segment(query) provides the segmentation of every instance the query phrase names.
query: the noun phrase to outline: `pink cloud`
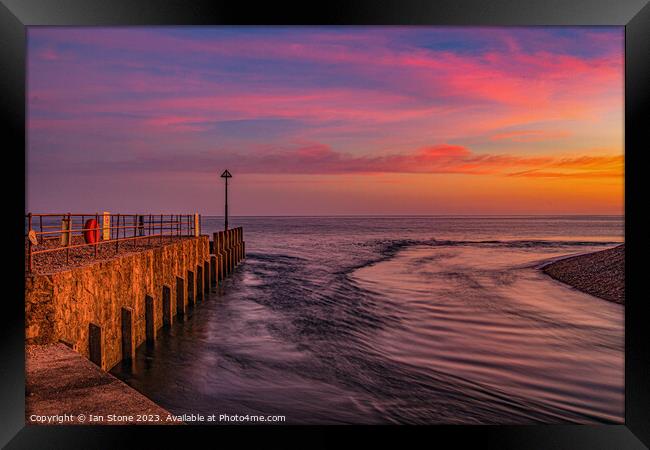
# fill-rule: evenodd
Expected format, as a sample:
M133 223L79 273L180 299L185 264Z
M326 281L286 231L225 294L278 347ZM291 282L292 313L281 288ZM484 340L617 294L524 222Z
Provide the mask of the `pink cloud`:
M432 141L475 142L477 136L485 141L526 144L575 136L568 126L562 131L537 128L541 122L580 121L591 124L622 105L622 54L614 48L594 56L573 56L554 51L571 43L565 38L551 37L546 50L526 50L510 31L501 29L473 30L474 35L498 36L507 50L465 54L390 44L391 39L379 30L363 33L310 33L301 40L283 37L271 39L254 35L208 41L170 35L146 29L124 31L69 29L62 31L48 28L31 31L50 44L29 61L47 60L48 81L30 85L29 108L40 113L29 117L28 131L55 134L84 141L92 133L110 133L132 140L128 146L137 146L144 142L176 143L185 150L196 153L206 146L200 139L216 122L265 119L299 120L303 128L287 134L284 144L298 140L323 142L350 135L369 142L358 153L379 147L377 153L413 148L428 139ZM340 173L348 163L351 171L450 171L492 173L494 167L521 164L527 160L523 156L475 154L463 147L435 146L413 152L395 151L382 156L361 156L335 152L325 145L251 156L247 146L237 150L241 159L249 161L246 170L263 170L260 160L279 170L296 171L301 163L314 166L310 170ZM168 62L187 55L207 63L231 56L246 60L298 61L320 63L335 75L369 82L350 85L295 86L290 83L264 84L264 73L251 80L222 79L220 71L209 64L197 71L187 71ZM117 58L117 75L104 59L74 64L61 60L61 45L73 43L99 49L163 57L152 72L150 63L137 59ZM535 39L548 38L547 34L530 31L526 35ZM388 137L376 138L377 130L389 130ZM531 127L519 132L507 129L522 126ZM528 164L545 163L529 159Z
M148 172L159 173L167 171L194 173L208 172L217 167L228 167L233 173L248 174L284 174L341 175L346 174L367 175L393 173L492 175L524 177L582 177L587 178L623 176L623 155L527 156L507 154L478 154L463 146L444 144L419 148L411 152L386 154L381 156L363 155L359 156L336 151L326 145L315 143L291 148L262 148L243 154L225 150L216 150L189 157L183 154L155 155L143 153L136 159L109 161L89 165L84 163L70 162L65 165L88 173L99 172Z
M380 33L369 32L363 41L364 46L350 46L350 41L357 42L360 37L343 33L335 38L327 35L308 35L303 41L297 42L288 38L270 39L253 36L221 39L214 41L193 40L156 33L148 30L134 30L121 34L112 32L71 30L61 33L45 29L37 33L56 42L81 42L101 48L124 49L152 54L177 55L194 54L206 60L216 57L236 57L246 59L276 59L290 61L299 60L331 65L334 71L343 70L347 73L368 76L375 74L385 79L397 76L396 82L417 82L420 88L433 87L445 95L467 96L513 105L544 103L551 101L584 100L584 94L621 81L623 62L620 51L610 55L594 57L579 57L543 51L528 53L512 43L508 52L490 52L474 55L460 55L452 52L405 48L391 48L385 45ZM164 78L135 81L132 74L124 82L130 82L132 88L145 90L154 89ZM504 41L513 41L512 37L502 30L489 30L494 34L501 34ZM182 74L183 83L175 83L176 88L187 85L186 74ZM396 68L400 69L396 75L388 73Z
M498 133L491 136L490 139L494 141L500 141L504 140L514 142L518 142L522 143L529 142L539 142L549 140L554 140L564 138L570 136L570 132L564 131L530 130L529 130L516 130L518 131L513 131Z
M149 72L150 65L143 61L126 59L117 61L121 71L118 76L106 69L105 60L74 65L51 58L47 67L59 76L48 78L46 85L30 86L29 107L41 114L29 118L28 131L70 133L71 137L93 131L130 135L140 134L136 141L187 141L184 147L200 148L195 139L211 131L215 122L266 119L294 120L303 123L302 129L290 132L286 139L325 141L343 136L353 136L375 146L409 148L413 138L423 133L436 141L475 142L475 137L489 141L532 143L568 137L557 132L544 130L508 135L510 127L535 126L535 122L579 120L594 121L622 104L622 59L616 54L593 57L579 57L547 52L527 53L509 31L495 29L473 31L478 34L500 35L508 51L467 54L385 45L391 40L378 31L360 35L349 33L313 33L300 42L287 38L267 39L252 35L209 42L167 35L150 30L132 30L122 33L106 30L69 29L64 33L50 29L40 29L38 35L49 38L52 50L59 44L75 42L97 48L166 56L157 71ZM218 71L196 72L180 70L166 61L189 54L206 61L225 57L310 61L327 65L334 75L343 73L348 78L381 82L385 88L366 87L266 85L262 73L258 80L218 81ZM377 129L385 130L389 137L376 138ZM130 113L128 118L111 117L125 112ZM554 47L566 44L557 38Z

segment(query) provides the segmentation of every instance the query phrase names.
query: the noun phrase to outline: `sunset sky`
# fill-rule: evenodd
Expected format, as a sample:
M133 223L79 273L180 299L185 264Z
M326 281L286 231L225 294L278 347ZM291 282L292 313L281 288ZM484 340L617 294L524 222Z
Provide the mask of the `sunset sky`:
M27 211L36 212L157 212L221 214L223 206L223 183L218 174L227 167L233 175L230 184L230 212L235 215L424 214L623 214L623 151L624 27L455 28L451 27L226 27L70 28L30 27L28 33Z

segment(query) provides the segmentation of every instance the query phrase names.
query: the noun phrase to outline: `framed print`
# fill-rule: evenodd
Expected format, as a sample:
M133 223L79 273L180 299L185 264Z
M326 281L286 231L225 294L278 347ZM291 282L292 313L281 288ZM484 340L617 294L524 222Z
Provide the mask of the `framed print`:
M401 445L411 439L505 448L645 448L650 441L647 316L642 288L644 236L642 154L647 142L650 7L645 1L503 2L350 2L292 9L273 5L250 8L211 2L2 1L3 120L8 146L11 253L9 282L15 290L5 304L2 444L10 448L74 448L148 445L152 435L168 446L183 445L187 438L241 437L299 433L306 439L337 443L354 433Z

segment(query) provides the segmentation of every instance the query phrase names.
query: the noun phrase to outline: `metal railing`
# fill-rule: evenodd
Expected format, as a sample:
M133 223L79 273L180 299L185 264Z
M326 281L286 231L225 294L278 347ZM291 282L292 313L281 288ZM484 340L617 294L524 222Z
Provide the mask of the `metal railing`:
M34 255L56 252L65 252L66 264L69 263L70 253L74 249L91 248L96 258L103 246L114 245L117 253L121 242L147 240L149 244L159 239L161 244L164 237L178 237L197 236L200 232L200 216L196 214L113 214L109 213L81 214L37 214L29 213L25 216L26 220L27 272L32 272Z

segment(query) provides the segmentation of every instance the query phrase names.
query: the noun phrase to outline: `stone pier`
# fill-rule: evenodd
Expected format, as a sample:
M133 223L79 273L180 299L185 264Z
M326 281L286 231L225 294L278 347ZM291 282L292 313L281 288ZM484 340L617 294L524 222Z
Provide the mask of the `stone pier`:
M245 257L242 227L214 233L212 243L208 236L184 237L159 246L117 256L111 259L91 262L85 265L51 273L33 273L25 276L26 345L62 343L84 356L105 370L109 370L123 359L133 358L136 348L144 342L154 342L163 326L170 326L185 315L188 309L209 298L210 291L230 275Z
M100 261L58 272L27 274L25 280L26 344L48 344L61 342L97 364L107 371L123 359L132 357L136 348L147 340L154 341L162 325L170 325L197 301L207 298L212 273L218 274L222 264L218 258L211 259L208 236L182 238L158 247L122 255L113 259ZM209 268L216 263L214 269Z

